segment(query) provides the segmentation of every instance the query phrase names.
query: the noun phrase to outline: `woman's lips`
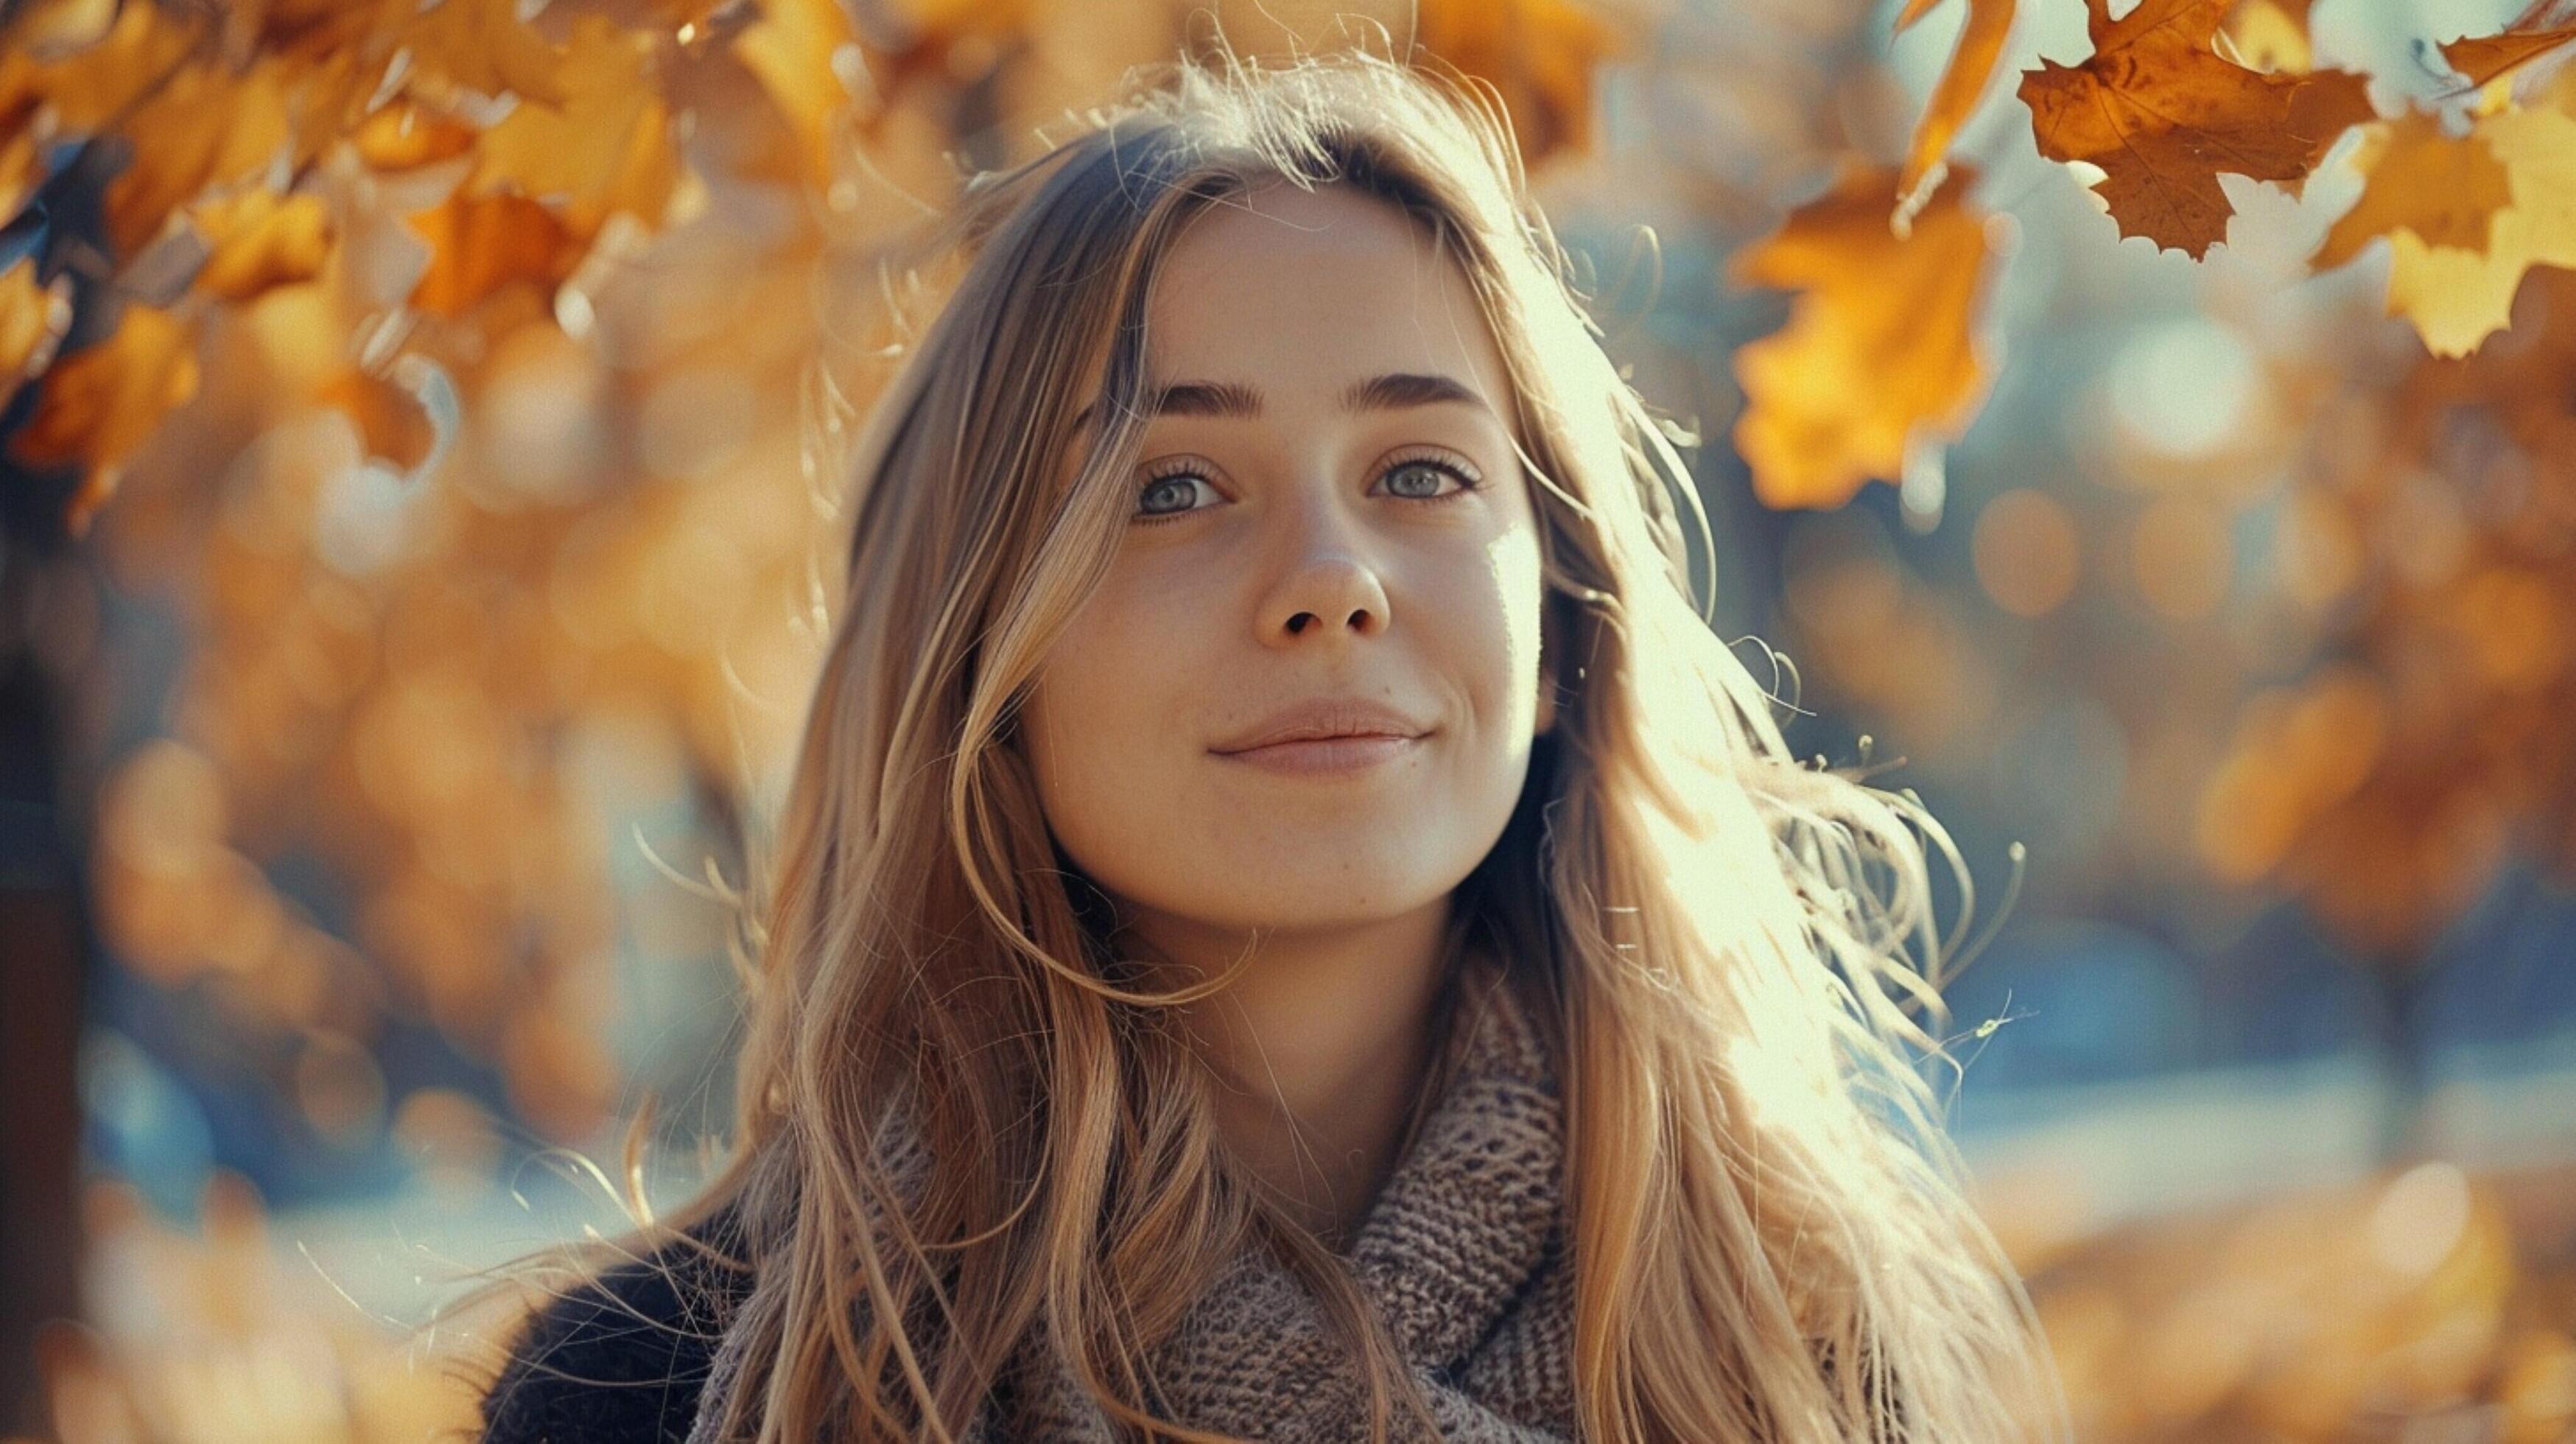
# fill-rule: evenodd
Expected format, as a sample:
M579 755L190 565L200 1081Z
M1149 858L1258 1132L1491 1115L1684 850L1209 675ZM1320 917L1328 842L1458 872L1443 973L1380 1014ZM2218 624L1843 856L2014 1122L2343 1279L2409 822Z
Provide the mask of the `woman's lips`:
M1278 773L1303 776L1336 776L1361 774L1396 759L1422 743L1425 738L1376 735L1311 739L1280 743L1239 752L1214 754L1221 758Z

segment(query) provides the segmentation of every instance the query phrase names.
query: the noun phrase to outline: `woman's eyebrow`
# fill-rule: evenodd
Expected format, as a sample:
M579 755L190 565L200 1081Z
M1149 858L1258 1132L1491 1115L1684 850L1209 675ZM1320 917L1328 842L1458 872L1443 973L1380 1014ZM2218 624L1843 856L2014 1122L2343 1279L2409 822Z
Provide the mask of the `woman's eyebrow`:
M1491 404L1476 391L1449 376L1433 373L1388 373L1362 379L1345 388L1339 399L1343 412L1401 409L1447 403L1467 404L1494 414ZM1244 383L1191 381L1148 387L1148 415L1183 415L1246 419L1258 418L1264 408L1259 389ZM1077 414L1070 428L1078 434L1092 420L1093 404L1086 404Z

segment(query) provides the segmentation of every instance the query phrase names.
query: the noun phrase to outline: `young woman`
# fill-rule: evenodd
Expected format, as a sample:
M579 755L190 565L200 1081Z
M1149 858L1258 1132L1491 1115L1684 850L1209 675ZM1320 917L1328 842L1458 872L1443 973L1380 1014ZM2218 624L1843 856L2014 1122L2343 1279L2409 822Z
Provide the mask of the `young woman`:
M529 1322L484 1401L492 1439L1957 1440L2063 1437L2063 1408L2025 1291L1972 1209L1919 1059L1938 1056L1939 970L1921 831L1957 857L1915 802L1793 758L1762 689L1692 603L1677 496L1707 533L1682 459L1604 354L1519 169L1507 121L1481 90L1363 53L1269 69L1233 59L1170 66L1081 137L974 187L944 233L968 264L860 436L847 578L766 878L731 1163L687 1210L601 1258Z

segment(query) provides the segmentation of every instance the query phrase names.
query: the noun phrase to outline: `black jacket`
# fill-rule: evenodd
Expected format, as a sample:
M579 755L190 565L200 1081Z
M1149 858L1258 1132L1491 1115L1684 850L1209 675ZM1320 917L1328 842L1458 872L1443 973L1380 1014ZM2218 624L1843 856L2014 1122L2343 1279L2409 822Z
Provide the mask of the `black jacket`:
M725 1314L748 1287L748 1275L726 1268L685 1244L674 1243L639 1261L618 1265L547 1303L527 1320L482 1400L483 1439L492 1444L643 1444L684 1441L693 1422ZM720 1220L692 1233L727 1246L735 1242Z

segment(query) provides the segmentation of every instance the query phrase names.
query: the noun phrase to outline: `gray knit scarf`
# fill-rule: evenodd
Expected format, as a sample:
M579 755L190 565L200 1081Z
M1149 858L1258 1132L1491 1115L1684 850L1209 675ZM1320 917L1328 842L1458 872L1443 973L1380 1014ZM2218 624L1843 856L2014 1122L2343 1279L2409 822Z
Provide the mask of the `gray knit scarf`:
M1537 1444L1574 1438L1572 1276L1564 1244L1562 1095L1552 1060L1512 987L1472 988L1461 997L1453 1071L1344 1255L1414 1370L1444 1439L1472 1444ZM1331 1336L1322 1307L1304 1285L1256 1248L1248 1251L1191 1309L1154 1356L1167 1419L1248 1439L1339 1443L1366 1438L1366 1387L1354 1358ZM1028 1440L1115 1444L1120 1432L1048 1348L1019 1360L1019 1384L1007 1419L988 1401L967 1428L966 1444ZM688 1444L724 1444L716 1426L746 1364L747 1331L735 1327L719 1340ZM1395 1438L1418 1438L1405 1410L1391 1416Z

